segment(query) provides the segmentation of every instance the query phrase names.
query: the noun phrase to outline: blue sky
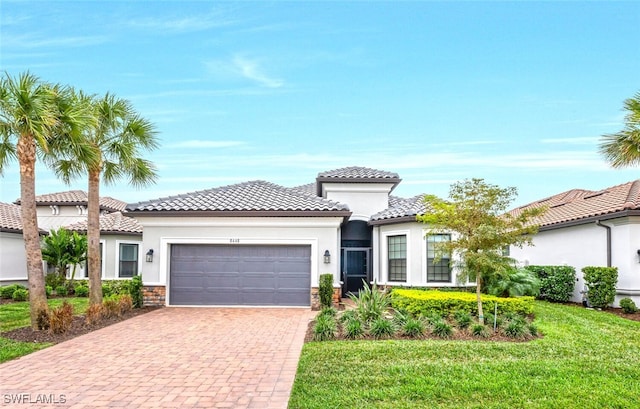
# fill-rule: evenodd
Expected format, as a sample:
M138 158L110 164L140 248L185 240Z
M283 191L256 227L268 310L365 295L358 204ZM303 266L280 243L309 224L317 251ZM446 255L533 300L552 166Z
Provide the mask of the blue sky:
M394 193L406 197L429 192L446 198L451 182L476 177L501 186L517 186L519 195L513 205L523 204L574 188L601 189L640 177L640 169L613 170L597 152L600 135L621 130L624 121L623 101L640 90L640 2L262 2L154 1L18 2L3 0L0 4L0 69L15 75L27 69L47 81L64 83L94 94L114 93L131 101L139 113L155 123L162 147L146 156L159 167L158 184L139 191L123 183L102 187L102 194L133 202L256 179L294 186L314 181L318 172L348 166L363 166L397 172L403 180ZM69 187L58 181L40 164L37 177L37 194L87 188L81 179ZM11 202L19 197L18 164L12 163L1 178L0 201Z

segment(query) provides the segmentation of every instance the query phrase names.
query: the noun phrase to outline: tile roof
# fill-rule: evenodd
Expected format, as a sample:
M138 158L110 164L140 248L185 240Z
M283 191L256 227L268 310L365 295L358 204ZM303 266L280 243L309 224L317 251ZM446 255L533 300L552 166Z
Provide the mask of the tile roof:
M73 190L69 191L45 194L36 196L36 203L39 205L87 205L88 200L88 196L86 192L81 190ZM100 197L100 205L101 209L112 211L123 211L126 207L126 203L122 201L109 197ZM13 203L20 204L20 199L18 199Z
M142 235L143 230L141 225L133 218L125 216L120 212L116 212L103 215L101 215L99 221L100 229L101 233L116 233ZM86 232L88 222L85 220L65 227L69 230L81 232Z
M23 228L21 220L21 213L20 206L13 204L6 203L0 202L0 231L7 232L12 232L21 233Z
M131 204L127 205L127 211L140 213L158 211L187 212L213 211L226 212L308 212L312 211L321 212L341 212L347 215L349 210L347 205L324 199L305 192L304 190L293 188L288 188L264 181L251 181L237 184L148 201Z
M394 222L401 221L397 219L415 220L416 215L422 214L426 211L426 207L423 201L424 195L422 194L409 198L402 198L394 196L389 196L389 208L386 209L371 216L370 220L371 224L382 224L386 222Z
M574 189L513 209L509 213L515 216L519 215L524 209L547 206L549 210L535 221L542 227L558 225L612 214L629 210L640 210L640 179L597 191Z
M394 179L399 181L399 175L396 173L379 170L363 167L359 167L353 166L322 172L318 174L318 178L323 180L328 179Z

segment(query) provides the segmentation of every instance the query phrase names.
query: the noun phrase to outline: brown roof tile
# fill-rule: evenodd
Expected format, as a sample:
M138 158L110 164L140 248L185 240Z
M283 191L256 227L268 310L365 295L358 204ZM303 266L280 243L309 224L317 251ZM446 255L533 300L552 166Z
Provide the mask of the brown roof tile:
M21 233L23 228L21 219L21 215L20 206L13 204L6 203L0 202L0 231L9 232L14 232Z
M133 218L125 216L120 212L116 212L100 216L100 229L101 233L117 233L141 235L143 230L141 225ZM86 220L67 226L68 230L83 232L87 232L87 222Z
M548 211L535 221L542 227L556 225L629 210L640 210L640 179L597 191L574 189L513 209L509 213L515 216L519 215L524 209L548 206Z
M86 192L81 190L70 190L70 191L51 193L36 196L36 203L39 205L87 205L88 200L88 196ZM113 212L118 211L123 211L126 207L126 203L111 197L100 197L100 205L101 209ZM16 199L15 203L20 205L20 199Z

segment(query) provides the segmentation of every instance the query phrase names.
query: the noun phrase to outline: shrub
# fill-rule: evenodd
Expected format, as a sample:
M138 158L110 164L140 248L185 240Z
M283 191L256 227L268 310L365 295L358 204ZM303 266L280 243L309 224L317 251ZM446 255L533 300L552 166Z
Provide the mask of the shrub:
M323 308L332 306L333 290L333 274L321 274L319 280L319 295L320 303Z
M539 299L547 300L553 302L566 302L570 300L573 294L576 280L575 268L568 266L540 266L532 265L524 268L531 271L537 276L540 281L540 290Z
M55 290L56 294L63 297L67 295L67 288L65 285L61 285L55 288Z
M372 322L377 319L382 317L383 313L390 307L391 299L389 294L379 290L375 282L371 288L365 281L364 283L364 288L360 290L359 295L349 294L349 298L355 303L356 307L355 309L360 318L367 324Z
M330 340L335 338L337 334L337 325L335 317L325 314L319 314L316 319L316 322L313 329L314 335L314 340L319 341L323 341Z
M326 307L322 309L319 314L322 315L328 315L334 317L338 316L337 315L337 311L335 308L331 307Z
M343 311L340 315L339 320L342 324L352 319L358 319L358 315L356 311L352 309L351 309Z
M141 275L135 275L131 280L128 287L129 293L132 299L134 309L135 308L142 308L143 304L143 284Z
M59 286L64 285L66 278L63 274L60 274L56 272L52 272L54 273L49 273L45 275L45 284L51 286L52 288L56 288Z
M587 297L591 305L599 308L603 308L614 302L616 291L616 287L618 276L618 271L616 267L584 267L582 271L584 275L584 280L587 287Z
M18 289L22 287L17 284L11 284L13 285L9 285L1 287L0 288L0 297L4 299L12 299L13 297L13 293Z
M374 338L379 339L390 336L395 332L391 321L387 320L382 317L378 317L373 320L370 325L369 332Z
M526 331L526 323L522 318L517 318L510 321L509 322L504 329L505 334L512 338L524 338Z
M28 290L27 290L23 288L18 288L13 292L12 297L14 301L26 301L28 298Z
M103 280L102 283L102 287L103 297L107 297L113 295L129 294L130 280Z
M486 284L486 292L489 294L501 297L538 296L540 292L540 281L533 272L525 269L513 269L506 276L502 277L501 276L493 277L491 281Z
M103 305L99 304L91 304L87 309L85 313L85 322L89 325L93 325L97 323L102 320L104 313L104 309Z
M344 329L345 337L349 339L354 339L362 337L364 334L364 326L361 320L356 317L348 319L344 325Z
M453 330L450 324L449 324L443 320L440 321L435 323L433 326L432 332L433 334L442 338L448 338L453 334Z
M74 291L76 296L79 297L88 297L89 293L89 288L83 285L76 285Z
M625 297L620 300L619 304L624 313L631 314L637 312L638 310L634 301L627 297Z
M394 310L393 313L392 317L392 321L393 325L397 328L402 328L406 322L408 320L412 318L410 314L407 312L403 310Z
M538 336L539 332L537 327L535 324L531 323L526 327L531 335L535 337Z
M115 295L111 295L103 298L103 313L106 318L117 317L121 316L121 312L119 302L119 297Z
M489 336L489 333L485 325L484 325L477 323L472 326L471 331L474 336L479 337L485 338Z
M49 315L49 322L50 326L49 331L53 333L60 334L66 332L70 328L73 321L73 306L66 301L64 301L62 305L54 309L52 309Z
M53 288L51 286L47 285L45 285L45 293L47 298L50 297L53 291Z
M471 316L468 312L464 311L456 311L454 314L454 318L457 324L458 328L463 329L468 328L472 321L472 317Z
M444 320L443 316L439 313L435 312L432 312L426 316L426 319L429 325L435 325L435 324Z
M38 311L37 320L37 326L39 330L48 330L50 327L50 321L48 312L45 310L40 310Z
M122 315L127 312L131 311L133 308L133 304L132 297L127 294L123 294L125 295L120 295L118 298L118 304L120 311L120 315Z
M500 315L496 316L492 313L485 316L486 320L486 323L492 328L496 327L494 328L498 329L502 327L504 323L504 319L505 318Z
M442 315L450 315L458 310L468 312L475 315L477 314L477 302L476 295L468 292L447 292L436 290L431 290L401 289L397 288L392 291L392 303L394 308L399 309L404 309L416 316L426 316L433 312L436 312ZM486 311L493 311L495 305L497 302L499 314L511 311L525 315L532 314L534 305L534 297L527 296L516 298L502 298L483 294L482 299L483 305Z
M425 331L425 325L421 320L413 318L407 319L402 328L405 335L415 338L423 335Z

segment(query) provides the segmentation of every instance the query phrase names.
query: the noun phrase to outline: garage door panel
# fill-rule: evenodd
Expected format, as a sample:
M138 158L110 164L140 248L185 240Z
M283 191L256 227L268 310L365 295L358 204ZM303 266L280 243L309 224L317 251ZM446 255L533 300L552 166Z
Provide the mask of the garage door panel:
M170 281L170 304L175 305L291 305L309 306L310 302L310 246L282 246L260 245L251 246L201 245L180 244L171 246Z

